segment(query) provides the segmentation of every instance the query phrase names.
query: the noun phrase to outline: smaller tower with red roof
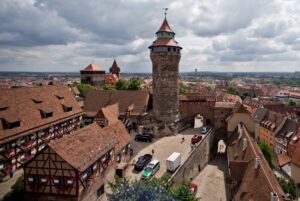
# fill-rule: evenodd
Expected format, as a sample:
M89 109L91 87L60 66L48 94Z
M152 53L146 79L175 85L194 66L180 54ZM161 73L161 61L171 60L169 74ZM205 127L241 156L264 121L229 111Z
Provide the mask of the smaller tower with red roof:
M94 64L90 64L80 71L81 77L81 83L90 84L94 86L98 87L103 85L105 81L105 70L102 68Z
M110 73L115 74L119 79L120 77L120 69L118 65L117 64L116 60L114 60L114 61L110 69L109 68Z

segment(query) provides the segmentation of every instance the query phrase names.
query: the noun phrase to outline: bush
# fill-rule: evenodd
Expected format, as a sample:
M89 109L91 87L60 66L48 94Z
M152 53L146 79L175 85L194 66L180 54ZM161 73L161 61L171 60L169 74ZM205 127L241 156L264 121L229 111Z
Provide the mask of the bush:
M12 191L6 194L1 201L23 201L24 199L24 191L25 193L24 185L24 181L23 177L24 176L20 177L17 181L12 187Z
M270 166L273 170L274 167L273 162L273 152L271 148L268 144L262 142L258 144L260 145L259 146L262 151L264 155L264 156L268 162Z
M285 193L290 195L292 199L293 199L297 198L295 184L293 180L287 180L283 178L279 178L279 176L277 179L280 185Z

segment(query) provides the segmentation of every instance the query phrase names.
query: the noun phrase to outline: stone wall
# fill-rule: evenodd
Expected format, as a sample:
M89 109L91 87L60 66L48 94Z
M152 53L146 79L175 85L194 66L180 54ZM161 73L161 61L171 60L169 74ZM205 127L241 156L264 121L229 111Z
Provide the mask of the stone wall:
M206 135L204 137L202 140L196 147L192 152L185 162L180 166L172 176L170 179L174 182L175 185L180 183L184 180L189 181L193 178L197 176L202 169L206 166L211 159L214 154L214 149L216 149L217 148L213 145L216 144L215 139L215 133L216 133L214 129L212 129L212 131Z
M150 57L152 62L153 82L153 111L154 119L160 122L166 122L167 124L175 122L179 119L179 102L178 98L179 94L178 83L178 78L179 80L178 74L180 57L180 53L174 52L161 52L157 53L151 53Z

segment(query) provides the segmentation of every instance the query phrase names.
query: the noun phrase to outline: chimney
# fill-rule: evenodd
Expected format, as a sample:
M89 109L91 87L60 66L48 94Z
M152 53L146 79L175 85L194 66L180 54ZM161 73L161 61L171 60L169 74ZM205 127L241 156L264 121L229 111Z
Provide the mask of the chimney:
M256 158L255 161L255 169L257 169L259 167L260 163L260 159L258 158Z
M271 192L271 197L270 201L279 201L279 198L277 194L273 192Z

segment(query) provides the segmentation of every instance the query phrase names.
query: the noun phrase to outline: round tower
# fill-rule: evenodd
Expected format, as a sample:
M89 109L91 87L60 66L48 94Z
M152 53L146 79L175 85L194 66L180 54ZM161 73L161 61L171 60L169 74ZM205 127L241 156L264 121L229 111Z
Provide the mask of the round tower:
M154 119L159 122L172 123L178 121L179 117L179 102L178 98L179 94L178 84L179 74L178 76L179 67L179 63L181 56L180 50L182 49L174 39L175 33L170 27L166 18L165 18L160 28L156 33L157 38L149 48L150 50L150 55L152 63L153 81L153 111Z

